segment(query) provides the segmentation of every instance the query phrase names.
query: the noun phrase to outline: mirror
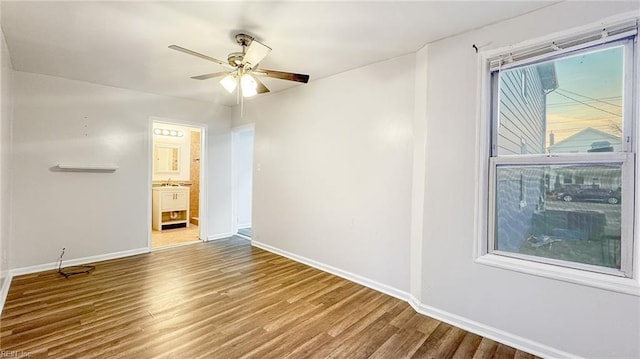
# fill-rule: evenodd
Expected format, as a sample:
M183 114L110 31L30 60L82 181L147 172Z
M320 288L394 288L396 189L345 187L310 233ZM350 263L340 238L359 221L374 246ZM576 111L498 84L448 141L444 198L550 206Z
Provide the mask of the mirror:
M175 173L179 172L179 166L180 150L179 146L171 145L155 145L154 149L155 167L155 173Z

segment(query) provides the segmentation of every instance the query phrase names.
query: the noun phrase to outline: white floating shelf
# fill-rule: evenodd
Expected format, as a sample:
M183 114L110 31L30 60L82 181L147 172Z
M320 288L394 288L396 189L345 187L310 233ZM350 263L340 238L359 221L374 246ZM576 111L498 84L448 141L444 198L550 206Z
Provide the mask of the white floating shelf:
M64 164L60 163L62 164L57 164L56 168L61 171L82 172L113 172L120 168L116 165L112 164L97 165L77 164Z

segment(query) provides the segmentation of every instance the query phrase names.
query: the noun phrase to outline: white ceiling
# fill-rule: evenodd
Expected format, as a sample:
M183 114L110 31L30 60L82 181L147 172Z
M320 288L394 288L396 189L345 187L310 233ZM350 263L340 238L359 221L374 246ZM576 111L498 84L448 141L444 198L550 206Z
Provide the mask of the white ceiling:
M190 76L225 70L221 65L168 49L167 45L176 44L225 61L228 53L240 50L233 37L237 32L247 32L272 48L272 52L261 64L261 68L309 74L312 81L371 63L416 51L426 43L554 4L547 1L485 1L343 2L246 2L242 1L170 2L112 2L28 2L2 2L2 28L16 70L43 74L165 95L231 105L235 104L235 96L225 92L215 79L201 81L189 79ZM267 78L263 81L273 91L301 85L293 82Z

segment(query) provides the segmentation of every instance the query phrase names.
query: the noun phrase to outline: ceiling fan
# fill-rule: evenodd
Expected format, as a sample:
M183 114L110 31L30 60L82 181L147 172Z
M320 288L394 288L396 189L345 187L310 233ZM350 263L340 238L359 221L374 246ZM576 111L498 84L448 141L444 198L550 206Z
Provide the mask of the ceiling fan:
M170 45L169 48L178 51L220 64L229 68L229 70L196 76L191 77L192 79L201 80L225 76L220 80L221 85L230 93L238 88L238 102L243 97L249 97L270 91L258 77L263 76L292 81L307 83L309 79L309 75L270 70L258 68L259 64L270 52L271 48L256 40L252 36L240 33L235 36L235 40L242 48L242 52L233 52L228 55L227 62L175 45Z

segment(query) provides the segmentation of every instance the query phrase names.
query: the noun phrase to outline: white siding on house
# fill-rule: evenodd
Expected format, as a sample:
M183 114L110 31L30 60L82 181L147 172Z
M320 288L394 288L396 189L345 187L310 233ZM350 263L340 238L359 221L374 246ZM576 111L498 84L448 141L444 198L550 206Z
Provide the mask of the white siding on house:
M511 168L507 167L500 167L496 175L496 185L497 189L496 200L496 241L498 245L496 249L518 252L519 246L532 234L533 226L532 217L534 212L540 209L540 204L544 197L544 187L543 180L544 172L542 168L530 167Z
M539 64L503 71L499 73L499 123L497 141L497 155L538 154L545 152L546 113L546 92L539 70ZM532 216L544 196L544 190L541 171L530 168L500 168L496 174L496 237L497 249L515 251L532 232ZM541 66L554 66L549 64Z
M523 68L503 71L500 76L499 113L499 125L497 146L499 155L545 153L546 102L544 89L536 66L529 66Z

